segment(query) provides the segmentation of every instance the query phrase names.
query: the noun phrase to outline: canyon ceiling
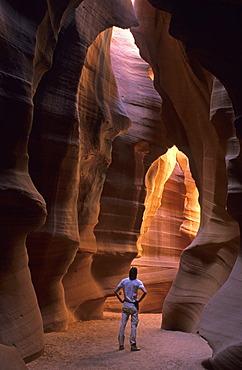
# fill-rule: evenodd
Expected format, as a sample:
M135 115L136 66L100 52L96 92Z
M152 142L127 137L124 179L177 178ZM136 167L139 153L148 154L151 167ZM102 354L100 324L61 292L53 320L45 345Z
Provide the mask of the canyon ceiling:
M19 368L44 352L44 332L64 330L75 320L102 317L103 310L117 310L119 306L113 297L113 291L120 279L126 276L131 264L137 266L148 291L147 298L141 303L141 312L162 312L162 329L201 333L213 350L213 356L207 365L213 368L233 369L242 367L242 302L240 298L242 271L240 232L242 223L242 167L241 148L242 126L242 0L183 0L134 0L54 0L22 3L17 0L1 0L0 31L1 52L0 87L0 203L0 251L0 354L17 362Z

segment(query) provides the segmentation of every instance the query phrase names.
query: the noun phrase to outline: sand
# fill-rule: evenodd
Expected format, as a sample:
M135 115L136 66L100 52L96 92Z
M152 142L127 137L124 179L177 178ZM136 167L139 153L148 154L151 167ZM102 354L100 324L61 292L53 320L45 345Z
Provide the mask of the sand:
M128 323L126 329L125 350L119 352L118 347L117 337L121 315L117 313L109 313L105 312L103 320L96 320L81 322L77 322L71 325L67 331L63 332L45 334L46 342L45 351L43 355L31 363L27 364L28 369L33 370L59 370L66 369L70 370L81 369L112 369L121 370L126 369L139 370L160 369L168 370L173 369L192 370L203 369L201 361L211 356L212 352L205 340L195 334L161 330L161 314L139 314L140 320L137 333L137 344L142 350L138 352L131 352L129 344L130 323Z

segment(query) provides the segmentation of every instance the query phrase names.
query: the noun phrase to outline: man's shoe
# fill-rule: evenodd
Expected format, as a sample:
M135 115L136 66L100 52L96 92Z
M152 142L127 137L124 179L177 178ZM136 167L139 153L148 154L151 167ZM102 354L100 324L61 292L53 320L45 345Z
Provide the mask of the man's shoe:
M139 351L142 349L140 348L139 348L135 345L137 344L133 344L132 346L131 344L131 351Z
M119 348L119 350L124 350L124 346L122 345L120 345Z

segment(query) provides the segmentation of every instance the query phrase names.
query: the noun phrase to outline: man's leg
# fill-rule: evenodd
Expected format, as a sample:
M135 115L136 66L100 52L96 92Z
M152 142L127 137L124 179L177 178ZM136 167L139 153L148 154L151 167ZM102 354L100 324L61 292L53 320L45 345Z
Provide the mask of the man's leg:
M138 316L138 312L135 308L135 313L134 311L131 315L131 327L130 340L131 350L139 350L136 346L136 333L137 327L139 320Z
M124 341L125 335L124 337L125 328L129 318L129 314L123 307L122 312L122 316L120 324L120 328L118 338L119 344L119 348L122 349L124 348Z

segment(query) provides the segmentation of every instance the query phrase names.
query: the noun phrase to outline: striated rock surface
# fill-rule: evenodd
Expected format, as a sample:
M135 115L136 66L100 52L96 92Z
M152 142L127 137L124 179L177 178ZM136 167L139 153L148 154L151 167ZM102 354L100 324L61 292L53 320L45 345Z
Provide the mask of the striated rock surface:
M190 331L197 331L204 305L223 284L228 277L235 262L239 246L239 232L237 224L229 215L226 210L227 192L227 180L224 153L215 130L209 120L210 101L212 89L213 77L199 65L196 59L187 57L182 42L174 39L169 35L170 15L162 11L156 10L144 1L137 1L135 5L140 26L132 30L142 55L151 64L155 78L155 85L163 100L162 116L167 129L167 136L182 151L188 156L191 170L199 191L199 201L201 208L201 220L200 227L196 236L190 245L183 251L178 272L163 305L163 328Z
M0 305L1 309L0 322L0 344L15 346L23 358L41 352L43 348L43 339L42 320L37 302L28 267L28 258L25 243L27 234L45 222L46 213L45 202L34 186L28 172L28 139L31 128L33 110L32 93L33 64L35 45L35 34L44 9L34 10L31 6L27 9L16 6L14 2L2 1L1 6L1 20L0 33L1 51L0 74L1 87L0 92L0 109L1 113L0 136L1 140L0 151L0 201L1 205L0 212L0 231L1 235L0 248L1 254L0 265Z
M145 190L145 175L149 167L158 156L166 152L169 142L164 140L163 125L160 117L161 105L161 98L153 87L153 82L149 76L149 66L140 56L131 33L126 30L114 29L111 48L111 56L112 66L117 83L119 93L123 106L131 120L132 124L127 133L118 136L113 143L112 162L108 170L100 205L99 221L95 229L97 244L97 253L94 255L92 269L98 280L105 289L106 295L113 295L114 290L120 279L127 275L131 262L138 252L137 247L137 241L140 230L144 208ZM111 298L105 302L105 309L112 310L121 309L115 298Z
M101 290L96 285L90 272L92 255L96 250L93 228L97 222L100 196L107 168L110 163L111 144L114 137L129 126L129 120L120 107L110 67L108 50L109 46L110 30L98 37L99 33L114 25L125 27L137 24L129 1L113 2L113 7L109 7L107 1L83 1L81 5L67 17L58 37L58 43L55 49L52 66L40 82L35 95L35 111L30 141L30 172L36 186L46 200L48 215L45 225L29 236L28 247L32 277L43 319L45 331L64 329L74 313L77 317L89 317L88 300L102 297ZM62 281L72 261L73 263L65 279L65 293ZM77 291L73 289L73 271L77 286ZM81 303L85 308L81 310Z
M15 348L8 346L7 346L0 344L1 367L2 369L7 370L22 370L27 369L27 367L17 351L16 350Z
M241 316L241 304L238 298L238 292L240 288L242 277L241 250L231 273L227 281L214 296L205 307L201 320L199 331L201 335L207 339L215 354L215 363L217 363L217 356L225 361L226 366L230 366L231 359L229 354L231 349L227 351L226 347L238 342L241 340L241 331L242 327ZM231 102L225 89L219 81L215 80L211 103L211 121L216 129L222 145L226 152L226 162L229 175L228 180L228 199L239 191L238 183L234 177L230 172L230 168L233 168L233 163L239 152L239 142L235 134L235 129L232 123L234 117L234 113L232 107ZM239 354L239 346L235 348L231 347L235 362L242 360L235 357ZM239 203L235 210L239 211Z
M142 303L140 308L141 312L161 312L162 304L177 270L181 251L187 246L196 234L199 223L199 212L196 208L198 195L194 181L191 177L186 157L174 147L161 157L159 156L170 144L165 135L165 128L159 116L161 104L161 100L155 91L151 80L152 72L149 65L142 60L129 32L115 29L112 42L112 54L113 66L121 98L130 118L132 118L132 126L127 133L116 138L113 147L113 158L112 163L107 173L107 178L101 200L99 223L95 229L99 251L94 256L93 269L109 293L115 288L113 277L117 275L116 283L127 274L130 262L138 252L140 258L133 260L132 263L139 267L139 277L143 280L149 291L149 295ZM105 310L120 310L120 304L116 299L109 298L105 304ZM144 220L142 226L143 201L145 206ZM122 180L118 177L122 172ZM173 178L169 179L174 170ZM151 140L154 136L156 141ZM145 198L145 187L147 194ZM124 78L128 75L129 79Z
M242 358L242 344L241 342L229 346L215 355L213 358L205 359L207 360L202 361L202 364L205 369L216 370L230 370L239 369L241 368Z
M119 97L116 84L110 64L109 48L112 31L108 30L98 36L98 37L89 48L84 65L79 87L79 98L78 102L80 122L80 176L78 206L78 219L80 239L80 247L76 257L64 280L67 301L77 317L82 318L102 316L102 306L105 294L103 288L95 278L95 270L92 265L93 254L97 252L96 239L94 233L94 228L98 221L101 194L107 169L111 161L112 142L119 133L127 130L130 125L130 121L123 107ZM72 289L74 281L75 290Z
M147 312L161 312L164 300L178 269L181 253L190 243L194 238L198 230L200 219L200 208L198 202L198 192L194 181L191 176L188 161L185 155L174 146L152 164L147 173L146 178L146 182L147 193L145 201L145 210L143 216L143 221L138 242L142 254L141 258L134 259L132 263L139 268L139 277L144 281L149 293L145 300L141 304L140 311Z
M79 114L77 108L78 87L83 63L87 49L101 31L114 25L126 27L136 24L131 2L125 1L112 1L112 8L108 2L84 1L80 8L75 9L81 1L60 1L57 6L51 1L47 3L41 2L37 5L25 7L14 1L3 1L1 5L1 53L5 57L1 59L1 164L0 168L1 218L1 309L1 322L0 343L15 345L21 356L27 361L42 352L44 344L42 317L46 330L63 329L68 319L68 312L64 298L62 280L79 247L78 204L80 172ZM39 227L45 222L47 202L48 217L45 226ZM28 233L28 256L25 246ZM114 137L121 128L117 124ZM44 74L51 66L51 70Z
M240 2L216 2L216 5L186 1L181 5L177 2L149 1L155 6L172 14L166 13L156 11L153 27L159 41L166 53L165 58L161 59L162 52L153 36L151 40L146 31L151 20L153 10L147 16L149 6L140 8L141 1L136 1L139 17L143 19L141 26L142 31L134 31L138 43L146 60L152 61L159 59L158 65L150 62L154 70L156 87L163 98L163 118L165 122L170 113L169 108L175 109L184 126L183 137L174 137L174 141L185 153L187 148L185 144L187 139L189 143L191 170L199 188L201 211L201 226L195 239L182 255L179 271L165 302L163 309L163 328L178 328L184 330L195 330L198 325L203 306L209 298L213 297L206 307L202 316L201 331L215 351L222 350L215 359L215 364L223 358L226 368L231 368L229 364L232 352L237 366L241 363L240 347L224 349L229 344L241 341L240 331L241 321L239 317L240 307L237 296L238 282L241 278L240 274L241 258L239 253L235 267L230 275L239 247L239 228L226 211L239 223L241 230L241 175L241 136L240 131L241 93L240 84L241 72L239 72L241 61L241 24L238 20L241 15L242 8ZM233 117L229 100L221 87L219 92L218 83L213 86L211 113L211 121L214 127L209 127L207 118L203 115L209 107L209 100L199 100L198 90L189 100L194 102L194 109L199 103L199 116L194 120L189 133L188 128L193 109L189 108L190 117L185 116L180 103L186 104L184 99L193 88L194 82L200 91L200 97L209 98L211 91L211 83L204 85L204 70L200 67L199 62L222 81L230 96L235 114L235 127L238 140L234 138L234 131L231 121ZM167 72L173 70L173 78L180 65L178 53L179 48L186 51L186 56L182 63L186 70L186 83L180 84L182 78L176 79L168 78ZM225 32L224 25L229 18L233 23L226 32L226 43L219 42ZM167 50L173 55L173 60L168 61ZM183 42L172 40L168 33L168 28L170 34ZM159 18L164 27L156 27ZM198 132L204 143L199 145ZM189 292L189 284L196 293ZM206 19L206 30L202 27ZM227 314L232 308L233 314ZM208 82L210 77L206 74L206 78ZM168 108L164 108L168 100ZM226 169L222 161L228 165ZM207 291L203 291L203 283ZM226 183L228 174L228 188ZM214 199L209 195L213 193Z
M241 304L238 300L241 282L240 232L242 223L241 132L242 103L241 94L241 24L242 6L240 1L218 0L211 2L193 1L135 0L135 14L130 0L66 0L21 4L17 1L3 0L1 4L0 119L0 203L1 207L0 276L0 338L2 358L9 355L5 346L14 346L21 357L28 361L41 354L44 348L44 331L65 330L70 321L102 316L103 309L116 309L111 295L119 280L126 275L131 264L139 267L140 276L150 292L141 305L141 312L163 312L163 328L197 332L209 341L215 356L206 362L210 367L233 366L241 367ZM132 29L138 50L129 31L111 30L113 26ZM15 356L17 366L24 368L24 364Z

